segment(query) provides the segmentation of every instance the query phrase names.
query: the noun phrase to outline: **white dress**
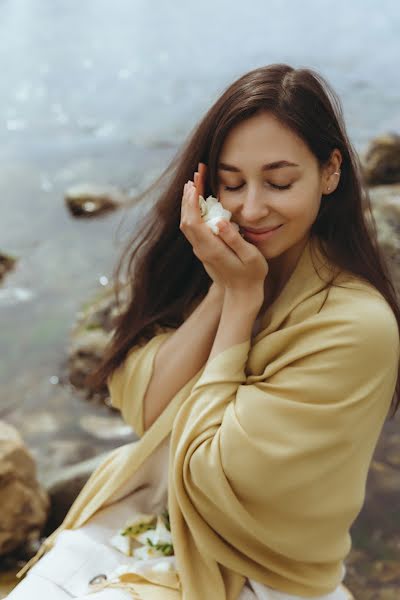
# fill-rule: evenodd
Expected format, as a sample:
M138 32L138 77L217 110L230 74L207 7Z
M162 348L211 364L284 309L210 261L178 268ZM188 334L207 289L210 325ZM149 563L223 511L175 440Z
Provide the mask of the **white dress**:
M136 597L126 590L108 588L95 592L89 583L95 579L107 576L117 568L134 560L114 548L110 543L110 538L137 513L160 513L167 503L169 436L151 455L137 472L124 493L124 497L97 512L84 526L75 530L65 530L59 534L53 548L32 567L26 576L7 597L8 600L68 600L72 598L82 600L128 600ZM252 580L247 580L238 600L306 600L306 598L278 591ZM349 596L343 586L339 585L336 590L329 594L313 598L308 600L348 600ZM163 600L163 588L160 586L160 600ZM150 564L154 564L158 559L151 559ZM174 564L175 557L168 557ZM140 561L145 565L148 561Z

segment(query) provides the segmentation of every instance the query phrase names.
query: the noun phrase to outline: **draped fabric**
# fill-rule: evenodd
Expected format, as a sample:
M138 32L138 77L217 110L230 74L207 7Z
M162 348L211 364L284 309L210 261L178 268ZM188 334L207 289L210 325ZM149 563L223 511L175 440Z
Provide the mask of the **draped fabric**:
M60 529L80 527L101 507L111 503L129 492L129 483L144 461L170 433L168 500L176 559L181 580L183 600L215 599L237 600L246 577L287 593L313 598L333 591L341 581L343 564L352 544L348 530L362 508L369 465L394 393L400 356L399 334L395 317L388 303L371 284L344 272L329 290L325 287L330 265L325 265L317 245L310 239L284 289L262 318L261 329L256 337L222 351L206 364L177 394L147 432L143 433L142 401L152 373L156 352L172 331L160 333L144 346L133 349L109 382L111 400L142 439L115 450L94 473L74 503Z

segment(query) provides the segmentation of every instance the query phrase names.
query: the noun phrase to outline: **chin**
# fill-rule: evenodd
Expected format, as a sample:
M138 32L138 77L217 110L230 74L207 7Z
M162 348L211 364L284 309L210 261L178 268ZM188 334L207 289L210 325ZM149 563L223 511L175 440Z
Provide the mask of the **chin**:
M257 247L261 253L267 260L275 258L285 253L288 248L284 245L280 245L275 248L267 247L262 247L261 245Z
M271 260L282 256L289 253L297 247L302 245L306 237L308 237L308 233L301 232L296 235L290 236L290 240L286 235L280 240L276 240L276 244L270 243L260 244L258 248L262 254L267 260Z

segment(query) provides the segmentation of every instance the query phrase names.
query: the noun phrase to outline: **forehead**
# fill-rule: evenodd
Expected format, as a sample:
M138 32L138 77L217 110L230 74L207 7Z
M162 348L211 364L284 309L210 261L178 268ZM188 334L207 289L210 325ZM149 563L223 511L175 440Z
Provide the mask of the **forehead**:
M260 170L263 165L277 161L285 161L297 164L310 157L311 153L307 146L299 136L269 113L261 113L245 120L234 126L228 133L223 143L218 162L235 165L241 168L247 165L253 166L256 161Z

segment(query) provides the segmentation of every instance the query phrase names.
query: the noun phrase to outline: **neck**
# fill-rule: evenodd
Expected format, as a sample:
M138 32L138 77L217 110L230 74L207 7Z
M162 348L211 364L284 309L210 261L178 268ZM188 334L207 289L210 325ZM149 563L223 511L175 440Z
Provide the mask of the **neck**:
M302 254L302 253L310 238L307 236L292 246L282 254L272 259L268 259L269 270L264 285L264 290L265 304L268 305L272 303L280 293L292 274Z

